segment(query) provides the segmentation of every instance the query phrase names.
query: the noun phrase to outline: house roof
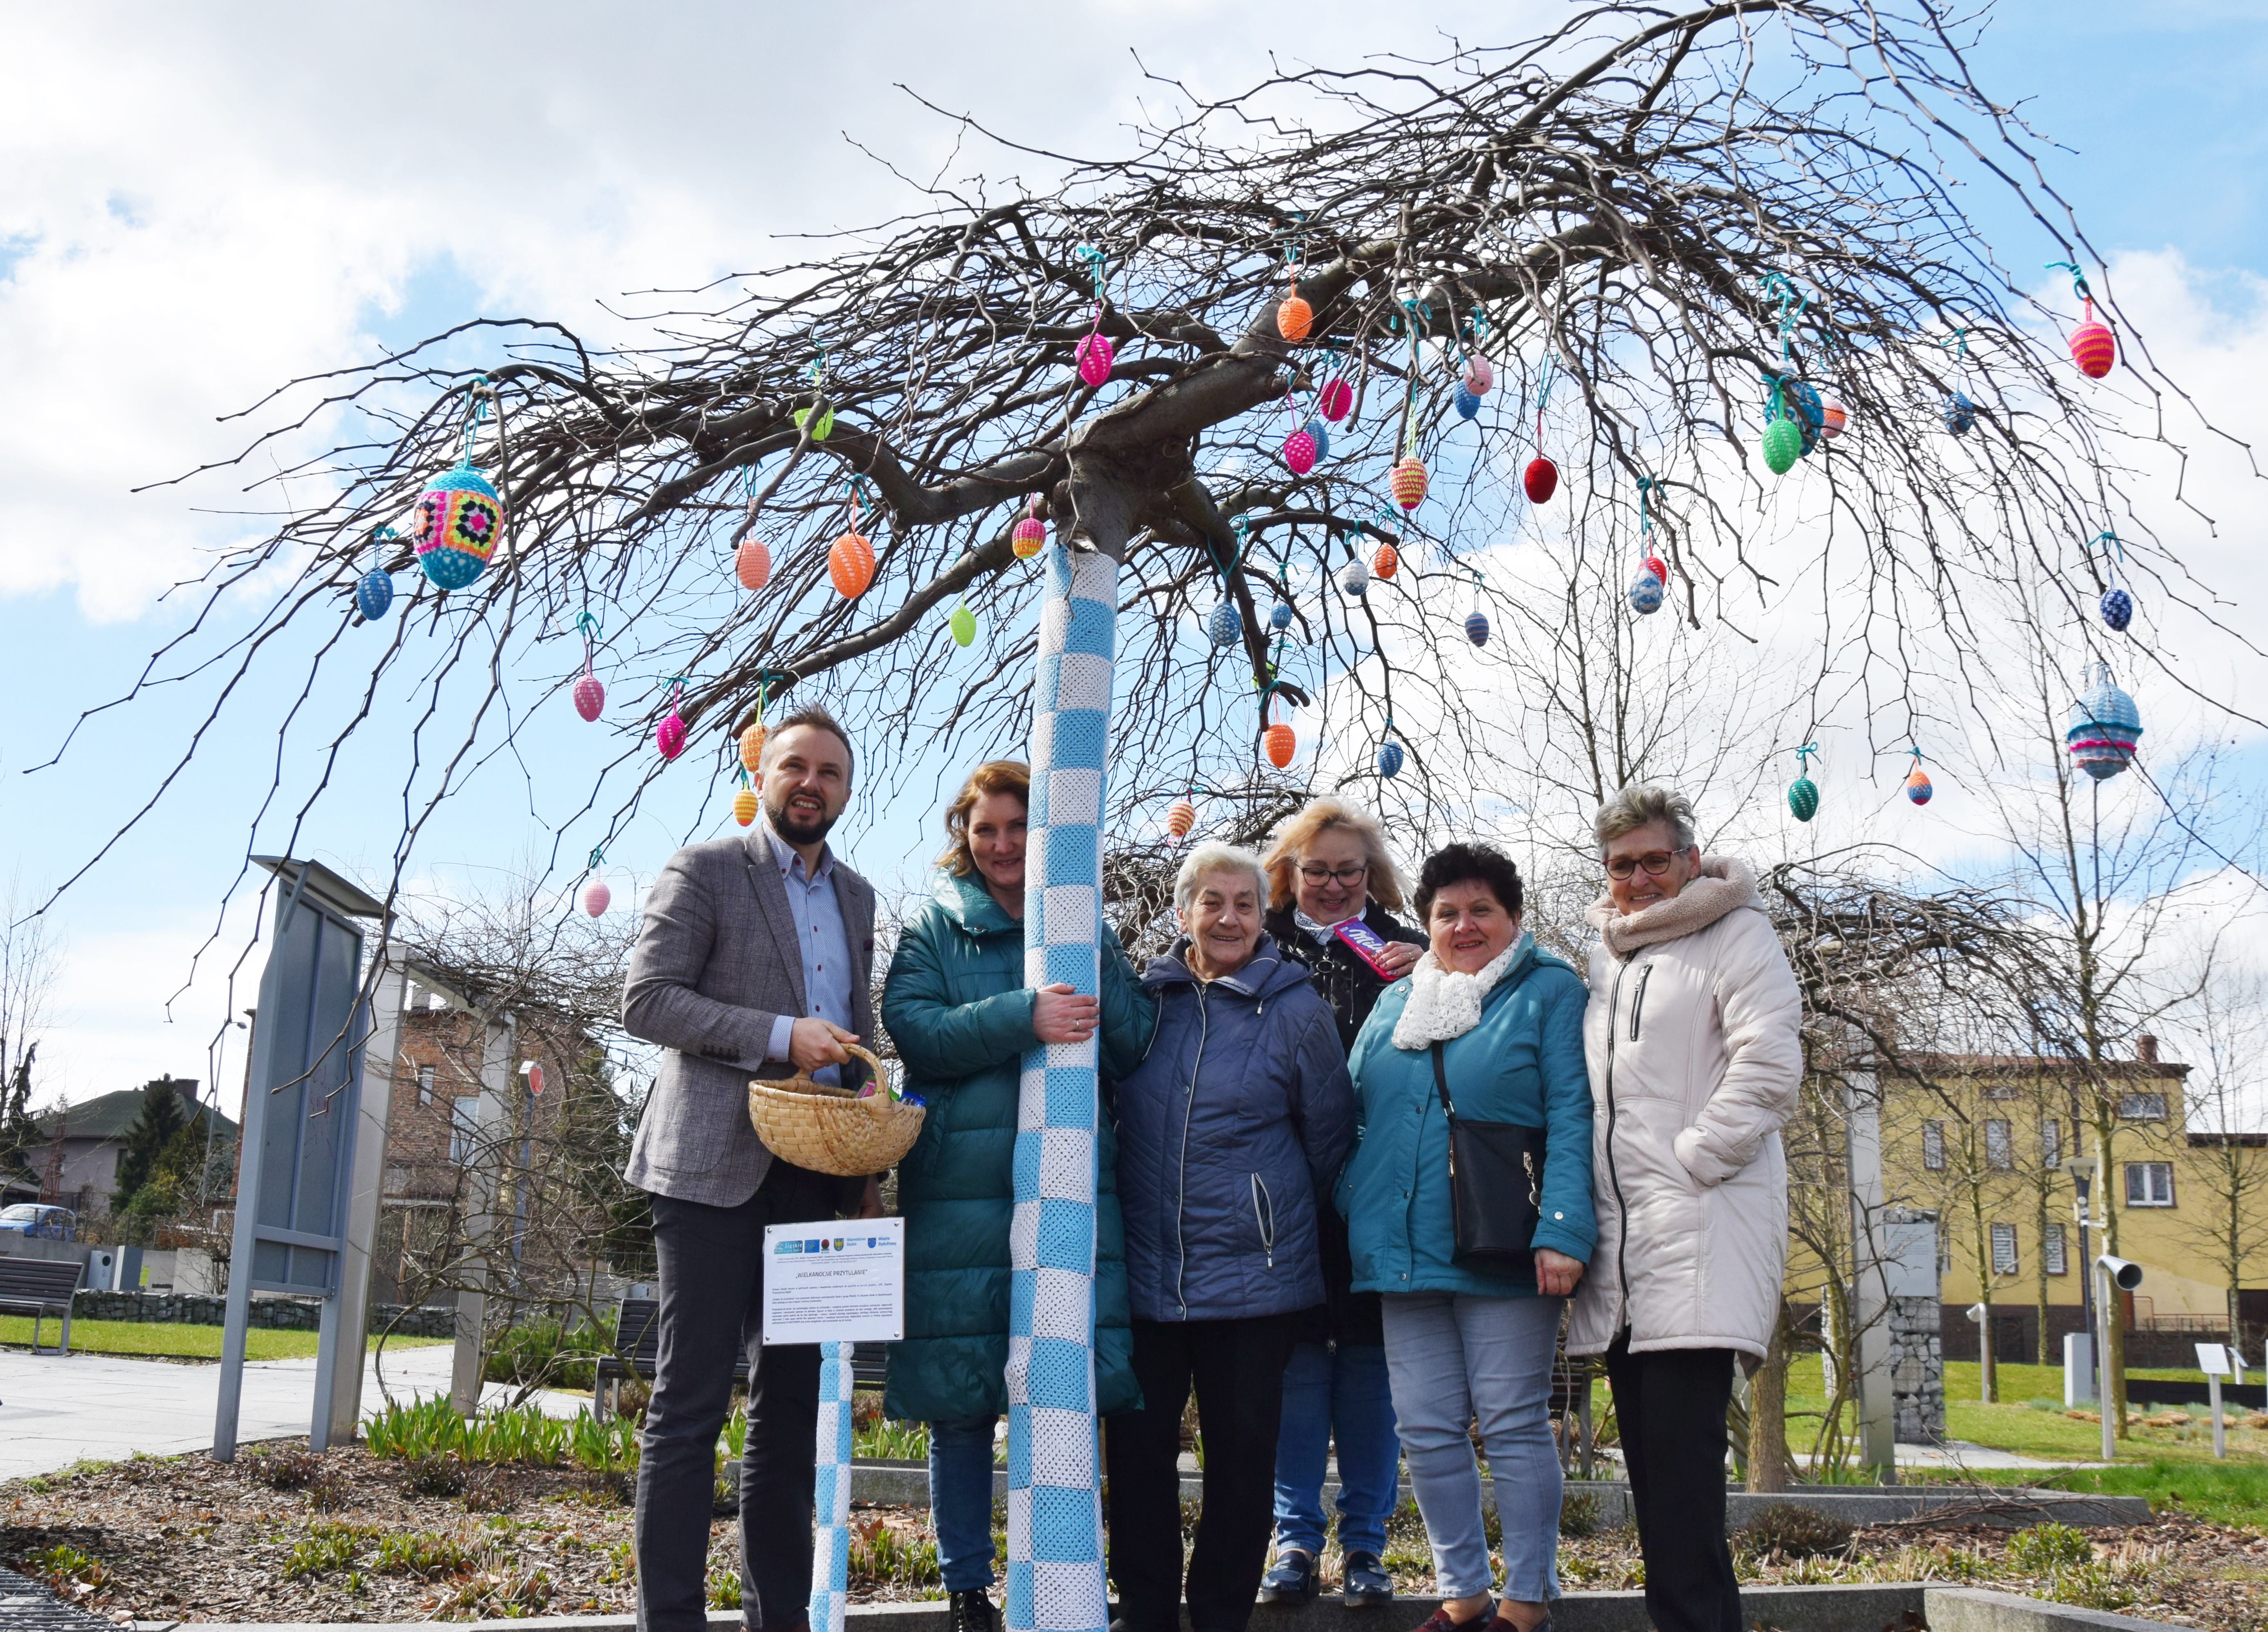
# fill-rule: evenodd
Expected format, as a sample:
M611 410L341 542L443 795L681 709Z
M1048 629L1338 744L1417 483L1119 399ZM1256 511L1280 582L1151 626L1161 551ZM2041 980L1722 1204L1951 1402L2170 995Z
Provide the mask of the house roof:
M122 1139L142 1108L146 1090L141 1087L109 1093L39 1115L33 1120L40 1138L52 1139L59 1124L63 1126L65 1139ZM217 1118L221 1132L232 1135L238 1131L236 1123L205 1105L204 1113Z

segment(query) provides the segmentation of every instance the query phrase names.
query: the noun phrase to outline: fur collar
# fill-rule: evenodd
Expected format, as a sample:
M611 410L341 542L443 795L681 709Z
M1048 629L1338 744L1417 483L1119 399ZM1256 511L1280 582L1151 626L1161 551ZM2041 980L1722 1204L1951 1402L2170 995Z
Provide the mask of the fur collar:
M1631 914L1619 913L1609 897L1602 897L1588 909L1589 922L1602 932L1609 952L1624 958L1642 947L1679 938L1705 929L1739 907L1759 905L1756 875L1744 863L1728 857L1704 856L1698 873L1676 897Z

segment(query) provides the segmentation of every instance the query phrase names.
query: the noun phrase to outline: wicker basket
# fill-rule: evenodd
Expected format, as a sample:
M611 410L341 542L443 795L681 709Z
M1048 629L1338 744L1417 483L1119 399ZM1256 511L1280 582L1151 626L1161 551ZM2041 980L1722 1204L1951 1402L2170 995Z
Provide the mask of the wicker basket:
M763 1144L777 1156L797 1166L836 1176L855 1177L881 1172L900 1161L918 1136L926 1112L921 1105L905 1104L883 1090L862 1098L845 1089L824 1086L799 1074L783 1080L752 1080L748 1088L750 1117ZM868 1062L879 1087L887 1082L882 1062L862 1046L845 1043L847 1052Z

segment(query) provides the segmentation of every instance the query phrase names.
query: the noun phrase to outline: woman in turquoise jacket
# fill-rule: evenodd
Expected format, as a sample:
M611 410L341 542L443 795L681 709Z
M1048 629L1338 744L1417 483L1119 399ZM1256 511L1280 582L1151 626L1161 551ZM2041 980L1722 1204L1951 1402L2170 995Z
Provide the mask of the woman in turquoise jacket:
M1582 1274L1596 1236L1592 1203L1592 1104L1581 1033L1587 993L1576 972L1521 931L1522 882L1512 860L1489 846L1457 844L1426 860L1416 903L1430 946L1410 974L1381 995L1350 1054L1362 1132L1340 1182L1357 1291L1381 1293L1387 1362L1400 1439L1432 1548L1443 1604L1419 1632L1478 1626L1491 1607L1492 1578L1469 1423L1478 1418L1502 1523L1505 1580L1491 1632L1535 1632L1557 1591L1555 1560L1562 1479L1547 1409L1561 1306ZM1456 1262L1445 1089L1456 1118L1542 1129L1544 1143L1530 1259L1506 1274Z
M954 1632L991 1632L993 1436L1005 1401L1013 1156L1022 1055L1040 1043L1082 1042L1100 1030L1100 1068L1105 1078L1125 1074L1145 1054L1156 1014L1113 934L1101 936L1101 1001L1058 985L1033 991L1024 978L1024 857L1030 772L1018 761L980 765L946 812L951 844L932 876L932 894L904 927L885 983L880 1015L907 1072L906 1088L924 1097L929 1109L920 1137L899 1167L898 1203L907 1221L906 1339L890 1347L885 1413L930 1423L932 1511ZM1099 1142L1095 1367L1100 1410L1120 1413L1140 1404L1132 1373L1122 1220L1115 1185L1115 1150L1107 1119Z

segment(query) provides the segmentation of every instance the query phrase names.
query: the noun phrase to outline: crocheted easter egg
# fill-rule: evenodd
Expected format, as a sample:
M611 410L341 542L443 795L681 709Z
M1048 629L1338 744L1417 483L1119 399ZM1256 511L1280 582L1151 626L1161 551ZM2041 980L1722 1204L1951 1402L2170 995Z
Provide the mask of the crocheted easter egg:
M1453 395L1453 404L1454 410L1462 418L1471 420L1476 417L1480 407L1480 396L1461 384Z
M1404 763L1404 751L1400 744L1391 740L1381 742L1377 754L1376 762L1380 775L1390 779L1397 776Z
M394 592L392 578L383 570L374 569L357 580L355 594L356 603L365 622L374 622L384 616L390 607Z
M1027 515L1015 523L1012 532L1012 548L1015 555L1021 558L1028 558L1039 552L1044 545L1047 535L1046 523L1037 518Z
M1964 394L1955 391L1945 402L1942 412L1944 424L1948 432L1956 436L1964 435L1973 428L1976 419L1976 406Z
M755 793L752 788L743 787L736 790L732 801L732 811L736 823L743 826L751 825L758 811L758 800Z
M1278 305L1276 316L1279 333L1285 340L1296 343L1305 340L1311 330L1313 321L1313 308L1307 300L1295 293L1289 296Z
M1485 615L1476 609L1467 616L1464 624L1465 631L1469 639L1476 647L1485 646L1490 634L1490 624Z
M1108 337L1097 332L1090 334L1080 340L1075 351L1079 377L1089 387L1098 388L1108 380L1113 363L1116 348Z
M663 758L673 760L683 751L687 742L687 726L674 708L659 722L656 731L656 744Z
M838 593L847 599L856 599L870 586L875 571L875 558L870 542L854 530L843 534L831 544L828 558L830 578Z
M1352 407L1353 396L1351 388L1344 378L1335 377L1324 382L1318 395L1318 410L1326 420L1336 423L1344 418Z
M1789 786L1786 796L1790 809L1799 822L1808 823L1816 813L1819 803L1819 791L1814 782L1807 776L1800 776Z
M1270 762L1278 769L1288 767L1296 749L1296 738L1292 728L1290 725L1280 722L1268 726L1263 734L1263 745Z
M1372 569L1373 575L1380 580L1389 580L1393 578L1398 565L1398 555L1393 544L1386 543L1379 546L1373 558Z
M2097 684L2073 705L2066 737L2067 750L2073 762L2096 780L2107 779L2125 771L2135 756L2143 728L2134 700L2113 683L2107 665L2095 664Z
M1318 449L1314 439L1304 430L1295 430L1285 441L1282 451L1283 462L1296 475L1305 475L1314 468L1318 455Z
M1803 440L1800 429L1793 418L1775 418L1763 434L1762 447L1766 465L1776 475L1784 474L1793 467L1802 454Z
M976 624L974 614L965 604L957 604L948 619L948 626L953 638L959 646L966 647L971 644L976 631Z
M1240 611L1232 601L1224 600L1214 608L1207 620L1207 632L1214 646L1226 648L1234 644L1241 638L1242 629Z
M586 914L595 919L606 913L611 901L611 891L603 880L593 878L582 895L582 906Z
M1642 567L1634 575L1628 588L1627 598L1633 609L1642 615L1649 615L1658 610L1662 603L1664 596L1664 581L1649 570Z
M2074 361L2083 374L2091 379L2102 379L2110 373L2116 360L2117 350L2115 337L2108 326L2092 316L2091 304L2088 317L2073 329L2069 337L2069 348Z
M2124 588L2114 587L2104 594L2100 602L2100 612L2105 624L2115 631L2123 631L2128 628L2133 614L2133 607L2131 596Z
M1369 568L1366 563L1359 559L1349 562L1337 574L1337 582L1343 592L1351 598L1362 596L1366 592L1370 580Z
M468 463L462 462L436 477L417 500L415 548L421 567L436 587L446 591L466 587L478 578L487 564L503 528L504 514L498 491Z
M734 565L736 576L742 587L751 591L761 590L768 581L771 568L771 559L768 547L761 539L750 537L742 541L736 550Z
M1170 835L1177 841L1185 837L1193 826L1197 814L1196 809L1190 801L1183 797L1175 801L1169 808L1166 821L1166 826Z
M1292 624L1295 616L1294 609L1288 601L1279 598L1270 609L1270 620L1272 629L1278 631L1285 631Z
M810 426L812 440L823 442L830 433L835 421L834 410L830 408L821 414L817 421ZM811 408L807 407L795 410L791 420L799 430L805 427L812 411Z
M1427 491L1428 478L1426 469L1422 462L1413 454L1404 457L1392 468L1389 476L1389 488L1396 502L1406 511L1414 510L1423 500Z
M1847 410L1838 401L1822 398L1821 435L1830 440L1837 439L1845 432L1848 423Z
M594 676L586 673L576 682L572 690L572 700L578 713L585 721L595 721L603 711L605 694L603 685Z
M1667 587L1668 575L1667 565L1659 556L1650 554L1644 562L1645 568Z
M1558 479L1556 465L1547 458L1539 454L1528 464L1523 474L1523 488L1531 503L1539 505L1548 502L1555 492Z
M1491 388L1493 381L1492 368L1485 358L1476 354L1469 358L1462 378L1462 383L1465 389L1476 395L1484 395Z
M752 723L740 733L738 741L739 757L743 767L752 774L761 770L761 757L768 729L761 720Z
M1926 805L1933 796L1933 789L1931 780L1920 765L1917 764L1905 780L1904 786L1907 797L1916 805Z
M1329 440L1327 427L1320 418L1311 416L1300 428L1314 440L1317 462L1328 458L1329 451Z

